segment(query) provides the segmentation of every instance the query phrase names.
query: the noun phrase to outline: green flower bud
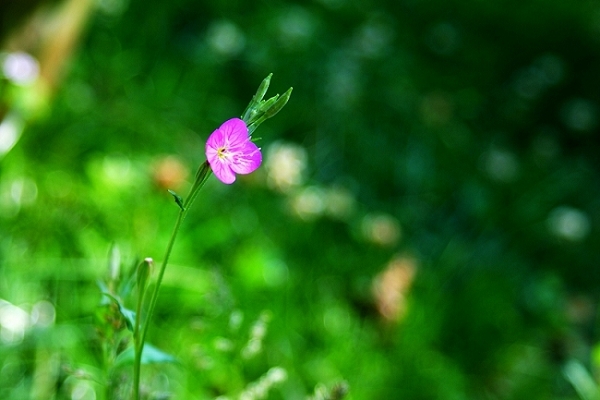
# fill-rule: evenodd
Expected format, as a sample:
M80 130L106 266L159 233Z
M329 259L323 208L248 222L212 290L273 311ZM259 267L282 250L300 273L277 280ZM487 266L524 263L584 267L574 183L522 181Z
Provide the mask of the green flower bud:
M138 290L142 293L144 292L150 276L152 272L154 263L152 258L147 257L139 264L136 273L136 281L138 286Z
M271 72L261 83L258 88L257 92L251 101L255 101L257 103L261 101L266 93L270 84L270 81L273 74Z
M276 100L265 112L265 119L271 118L272 117L278 113L287 103L291 95L293 89L291 86L282 96L277 99Z
M259 107L269 87L271 78L273 74L271 72L261 83L258 88L256 94L252 98L246 109L242 115L242 120L249 124L249 122L259 111Z

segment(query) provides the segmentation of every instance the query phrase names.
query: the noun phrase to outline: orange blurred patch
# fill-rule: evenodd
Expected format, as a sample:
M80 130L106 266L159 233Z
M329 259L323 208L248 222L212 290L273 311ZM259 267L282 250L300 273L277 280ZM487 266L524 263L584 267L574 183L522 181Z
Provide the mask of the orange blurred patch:
M188 175L188 171L184 164L176 156L167 156L155 161L153 169L153 180L158 187L165 190L170 189L177 190L181 188Z
M407 298L415 276L417 268L416 261L412 258L405 256L397 256L388 263L385 269L374 278L372 286L372 290L378 312L387 320L394 322L401 321L407 313Z

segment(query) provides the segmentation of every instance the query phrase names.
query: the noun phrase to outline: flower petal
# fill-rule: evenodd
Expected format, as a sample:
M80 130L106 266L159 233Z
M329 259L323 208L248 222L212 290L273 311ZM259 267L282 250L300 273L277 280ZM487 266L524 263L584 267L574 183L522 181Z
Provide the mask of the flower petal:
M228 164L219 160L214 163L210 163L209 159L209 163L216 177L224 183L227 184L232 184L236 179L234 172L232 170Z
M208 163L212 165L217 162L220 161L218 155L218 151L216 148L212 147L207 144L206 147L205 152Z
M222 147L226 145L226 138L227 136L225 131L220 127L220 128L216 129L208 138L206 144L206 146L207 150L209 146L215 149Z
M237 151L232 153L232 161L230 166L233 171L238 174L248 174L254 171L261 165L262 159L262 155L259 148L251 141L247 141L244 145L236 149Z
M244 121L238 118L232 118L221 125L218 130L222 132L225 138L226 144L229 147L236 147L243 144L249 140L249 136L248 129Z

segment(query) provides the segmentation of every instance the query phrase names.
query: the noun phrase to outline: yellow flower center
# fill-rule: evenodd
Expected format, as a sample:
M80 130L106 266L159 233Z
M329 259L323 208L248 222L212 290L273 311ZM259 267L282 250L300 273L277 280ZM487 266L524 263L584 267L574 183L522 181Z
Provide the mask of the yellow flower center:
M228 152L226 147L222 146L224 147L219 147L217 150L217 156L220 158L218 159L224 160L228 158L228 156L229 152Z

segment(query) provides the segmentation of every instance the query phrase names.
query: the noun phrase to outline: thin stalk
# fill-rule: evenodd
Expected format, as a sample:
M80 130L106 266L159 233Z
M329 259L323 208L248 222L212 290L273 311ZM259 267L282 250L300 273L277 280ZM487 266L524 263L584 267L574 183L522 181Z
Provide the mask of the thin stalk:
M190 191L189 195L187 197L184 202L183 207L187 211L191 206L198 194L200 189L201 189L209 177L212 171L207 160L199 168L196 175L196 180Z
M141 317L143 294L138 303L138 308L136 318L136 325L134 335L134 347L135 351L134 368L134 400L139 400L139 395L141 368L141 361L146 337L150 323L156 304L160 288L169 258L182 223L186 216L192 203L210 175L211 170L208 162L204 162L200 167L197 173L195 182L190 191L179 213L161 265L155 286L151 296L146 317L143 323ZM139 326L144 326L141 330Z
M141 316L142 312L143 303L146 291L145 284L144 287L138 287L138 296L136 310L136 316L133 335L134 341L135 356L134 369L134 399L139 399L140 380L141 364L141 356L143 348L143 341L140 341Z
M139 395L141 368L141 360L146 337L150 320L155 308L159 291L170 255L182 222L187 213L187 209L182 209L179 213L174 229L168 244L154 289L151 296L147 316L145 322L141 331L138 331L138 335L134 335L135 354L134 367L134 400L139 400ZM138 314L135 319L140 319L141 310L141 306L138 304ZM136 320L136 325L139 323Z

